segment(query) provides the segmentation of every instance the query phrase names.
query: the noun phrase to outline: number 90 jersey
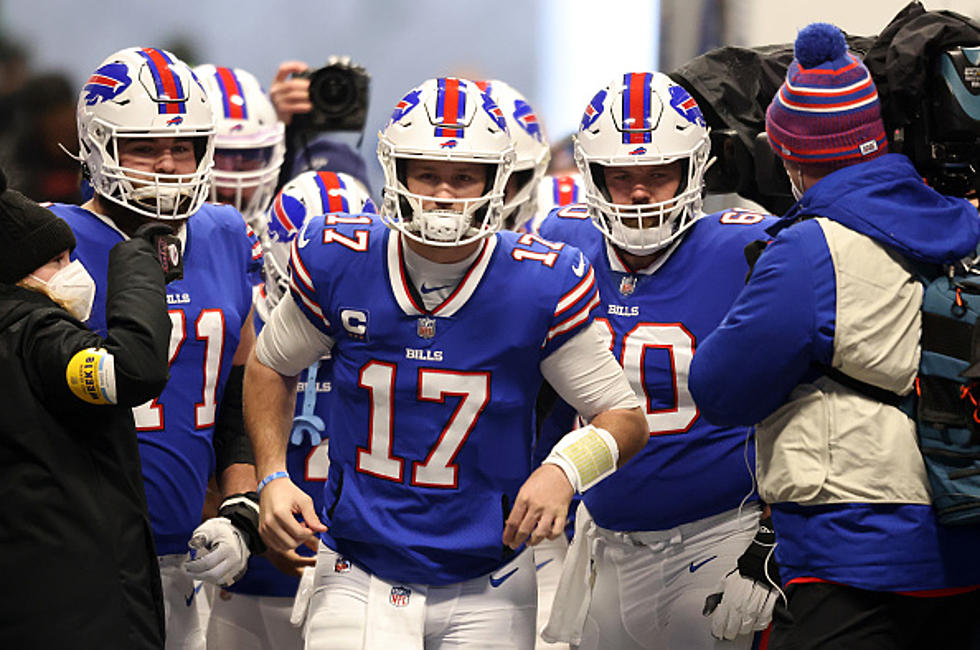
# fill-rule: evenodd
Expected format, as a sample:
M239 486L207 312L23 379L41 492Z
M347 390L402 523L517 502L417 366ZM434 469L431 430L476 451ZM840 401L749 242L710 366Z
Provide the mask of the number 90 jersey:
M187 220L183 278L166 286L168 309L172 324L169 353L171 375L161 396L133 409L137 432L148 508L158 555L186 553L189 536L200 522L207 482L215 467L212 439L220 404L242 328L250 310L253 285L258 282L262 261L261 246L238 212L230 206L206 204ZM70 225L78 242L71 258L81 260L96 283L96 299L87 325L99 334L105 335L105 296L109 250L123 238L121 233L91 212L80 207L56 204L50 208Z
M330 469L324 496L323 522L330 528L321 538L328 546L384 579L433 585L450 584L489 573L510 558L501 541L504 520L521 484L529 476L534 401L541 381L539 362L590 324L598 299L594 274L586 258L571 246L543 242L536 235L501 232L482 240L478 255L454 292L429 312L413 294L403 267L400 235L363 216L327 215L312 219L294 241L291 262L291 296L309 320L334 340L331 395L328 420Z
M589 218L587 205L573 205L553 211L539 227L540 234L548 240L567 242L581 249L593 263L602 301L597 320L609 336L610 347L644 406L651 436L648 445L618 471L588 491L582 498L597 524L607 529L625 531L662 530L734 509L753 491L749 463L754 467L754 445L751 428L713 426L702 417L687 388L689 367L698 343L718 326L744 285L748 267L743 253L746 243L770 238L763 230L776 222L773 218L743 210L728 210L700 217L662 265L653 271L630 273Z

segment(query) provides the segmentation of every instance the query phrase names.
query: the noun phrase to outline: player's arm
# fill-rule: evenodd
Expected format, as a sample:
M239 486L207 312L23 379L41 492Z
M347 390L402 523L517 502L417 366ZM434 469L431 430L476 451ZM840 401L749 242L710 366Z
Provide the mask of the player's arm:
M287 442L295 408L296 384L300 372L329 351L333 341L311 324L287 294L276 307L258 339L254 350L246 365L244 393L246 427L255 451L257 476L261 477L260 484L260 533L268 545L284 553L312 539L314 533L326 530L316 515L312 499L289 479L286 467ZM301 515L303 522L297 522L295 515Z
M585 328L546 358L541 365L542 374L564 400L591 422L588 426L569 433L556 444L551 454L521 487L504 529L503 542L514 549L527 539L532 546L545 538L553 539L562 533L571 499L575 492L582 492L613 472L641 449L649 437L646 419L625 376L594 325Z

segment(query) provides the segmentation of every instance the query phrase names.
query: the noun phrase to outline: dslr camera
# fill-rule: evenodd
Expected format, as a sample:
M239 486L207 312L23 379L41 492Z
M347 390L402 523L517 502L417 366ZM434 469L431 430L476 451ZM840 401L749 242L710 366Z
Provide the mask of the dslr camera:
M294 115L292 124L299 129L311 131L343 131L362 132L365 126L369 104L368 97L370 78L364 67L351 62L350 58L332 56L326 65L316 70L308 70L295 76L310 79L309 94L313 109L308 113Z

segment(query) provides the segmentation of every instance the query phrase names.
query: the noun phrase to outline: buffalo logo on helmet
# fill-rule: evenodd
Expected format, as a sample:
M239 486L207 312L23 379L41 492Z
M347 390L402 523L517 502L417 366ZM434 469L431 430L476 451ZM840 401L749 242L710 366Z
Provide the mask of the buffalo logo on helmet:
M500 129L506 131L506 120L502 111L489 95L484 94L483 108Z
M693 97L682 86L672 85L669 88L669 93L671 97L670 104L672 108L689 122L704 127L706 123L699 107Z
M541 126L532 108L528 103L518 99L514 103L515 108L513 116L515 120L523 129L530 136L541 142L543 141Z
M84 100L86 105L91 106L102 101L108 101L113 99L124 91L131 85L132 81L128 73L127 64L115 62L104 65L96 70L90 77L83 88Z
M647 149L644 147L638 147L635 149L630 151L628 155L643 155L647 153Z
M389 124L398 122L404 118L413 108L419 104L421 91L419 88L410 92L397 103L390 118Z
M580 130L584 130L592 126L603 112L604 107L604 103L607 93L605 89L598 92L592 99L587 106L580 125Z
M271 217L268 223L268 234L274 241L283 242L288 242L295 236L298 230L297 224L304 223L306 215L306 207L300 200L288 194L281 192L275 199L271 208Z
M175 126L180 125L183 121L183 116L177 116L167 120L166 124L169 126Z

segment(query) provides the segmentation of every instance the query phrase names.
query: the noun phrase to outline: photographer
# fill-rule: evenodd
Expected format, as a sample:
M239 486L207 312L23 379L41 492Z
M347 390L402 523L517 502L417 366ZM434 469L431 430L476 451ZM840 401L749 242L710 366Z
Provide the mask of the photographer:
M286 61L281 64L270 87L269 96L281 121L286 125L286 157L280 173L277 191L293 178L306 171L329 171L347 174L355 178L368 190L368 177L366 164L359 152L339 139L337 133L356 133L362 138L368 107L368 91L369 77L362 67L351 63L348 58L331 57L323 68L312 71L306 63L299 61Z
M167 349L171 328L165 299L164 274L150 242L171 229L162 223L144 226L108 251L107 335L103 338L82 325L92 306L96 286L79 260L68 261L77 241L67 223L14 190L1 191L7 185L0 174L0 358L3 407L0 422L0 468L5 479L0 491L4 506L0 514L0 571L7 586L0 604L0 648L164 648L164 605L140 468L140 460L131 408L161 394L168 377Z

